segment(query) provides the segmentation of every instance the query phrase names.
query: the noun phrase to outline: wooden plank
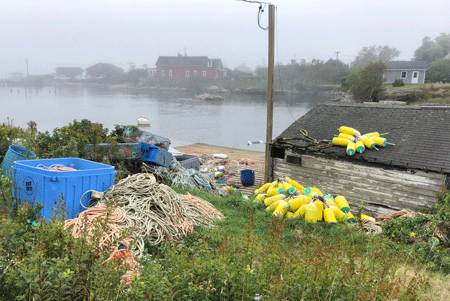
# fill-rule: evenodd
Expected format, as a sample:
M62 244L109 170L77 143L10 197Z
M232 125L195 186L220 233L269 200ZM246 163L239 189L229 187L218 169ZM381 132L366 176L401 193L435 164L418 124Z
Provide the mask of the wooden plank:
M312 186L331 191L322 191L326 193L341 194L345 196L353 207L358 209L362 200L365 204L365 209L369 210L374 213L384 214L405 208L422 208L436 203L436 192L444 185L445 175L425 173L415 174L394 170L388 170L353 164L346 162L309 156L302 156L302 165L287 163L281 159L274 159L274 177L280 177L288 175L303 185Z
M338 174L309 167L301 167L297 165L289 165L281 163L277 166L276 171L281 174L290 175L296 174L297 176L301 176L301 174L308 174L309 177L321 178L322 177L330 177L345 182L350 180L355 181L359 184L371 184L381 186L387 186L400 191L404 191L410 193L415 193L433 196L440 190L444 183L435 183L434 185L428 184L423 184L419 182L414 182L410 183L406 182L402 184L394 181L390 182L384 179L378 180L374 177L369 178L359 177L356 175L349 175L344 173Z

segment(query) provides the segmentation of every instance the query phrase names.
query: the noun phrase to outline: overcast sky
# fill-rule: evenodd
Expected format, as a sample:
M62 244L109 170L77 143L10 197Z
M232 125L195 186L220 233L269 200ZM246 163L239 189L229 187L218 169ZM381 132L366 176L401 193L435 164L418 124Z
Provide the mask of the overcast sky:
M181 0L175 1L99 0L15 0L11 1L1 0L0 5L0 78L6 78L10 72L26 72L25 61L28 57L30 74L52 73L57 66L72 66L86 68L99 62L111 63L128 70L128 62L134 62L138 68L145 64L153 68L159 55L170 56L185 52L189 55L205 55L211 58L220 58L226 67L233 68L244 63L252 68L267 62L267 48L268 34L257 26L258 4L232 0ZM277 7L275 60L285 64L295 57L297 61L304 59L309 61L314 58L324 60L336 57L336 51L340 51L339 59L347 63L351 62L363 46L386 45L399 49L401 53L400 60L410 60L424 37L429 36L434 39L441 32L450 32L450 6L448 0L375 0L371 1L351 0L274 0L273 4ZM268 6L261 19L261 26L267 26Z

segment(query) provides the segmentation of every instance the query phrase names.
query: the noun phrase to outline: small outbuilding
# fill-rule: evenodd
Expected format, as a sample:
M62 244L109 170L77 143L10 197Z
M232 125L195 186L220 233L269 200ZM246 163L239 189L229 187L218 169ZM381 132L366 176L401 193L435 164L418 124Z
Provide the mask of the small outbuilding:
M376 216L384 214L389 214L402 209L418 209L437 204L437 194L449 185L450 161L450 107L414 106L401 106L370 104L327 103L318 105L287 128L270 144L271 161L270 176L272 180L286 176L296 180L306 187L315 187L328 194L345 196L355 213L363 203L363 212ZM395 144L376 149L367 149L362 153L357 153L351 156L346 154L346 148L342 146L323 147L325 143L316 143L322 140L331 140L342 125L357 129L362 134L371 132L390 133L384 136L388 142Z
M402 80L406 84L423 84L425 80L426 72L428 66L428 62L418 61L390 61L385 63L386 67L384 78L386 84L392 84L396 80Z

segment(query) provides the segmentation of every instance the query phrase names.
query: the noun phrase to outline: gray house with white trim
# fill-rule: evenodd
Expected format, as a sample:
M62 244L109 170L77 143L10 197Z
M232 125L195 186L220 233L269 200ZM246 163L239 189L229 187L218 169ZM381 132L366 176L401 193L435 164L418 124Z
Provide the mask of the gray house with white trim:
M428 66L428 62L418 61L390 61L385 63L386 67L384 76L386 84L392 84L395 80L400 79L406 84L423 84L425 80L426 71Z

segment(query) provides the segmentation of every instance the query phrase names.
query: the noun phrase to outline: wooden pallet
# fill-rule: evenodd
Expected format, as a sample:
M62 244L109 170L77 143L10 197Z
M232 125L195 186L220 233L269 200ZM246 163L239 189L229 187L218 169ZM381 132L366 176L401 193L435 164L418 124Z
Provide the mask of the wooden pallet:
M230 167L237 170L231 170L236 173L236 175L228 179L226 183L230 184L246 195L252 195L255 189L261 186L260 185L264 184L264 171L265 153L257 151L239 149L199 143L176 147L175 149L183 153L188 154L201 155L205 154L212 157L216 154L226 154L230 160L248 159L254 162L254 165L249 165L241 164L237 166L229 164ZM243 169L251 169L255 171L255 183L251 186L244 186L241 184L239 170ZM221 159L215 159L219 165L220 163ZM226 169L229 171L227 164L225 164Z

